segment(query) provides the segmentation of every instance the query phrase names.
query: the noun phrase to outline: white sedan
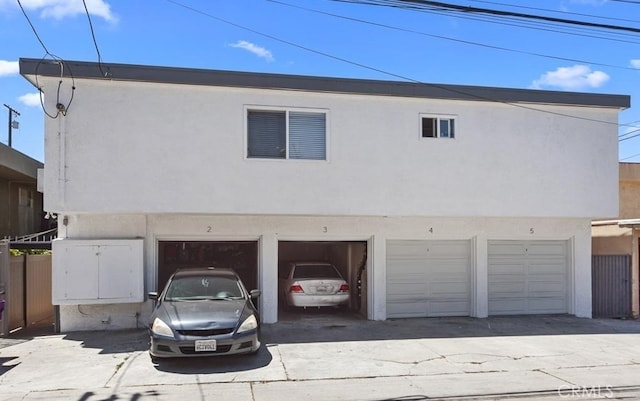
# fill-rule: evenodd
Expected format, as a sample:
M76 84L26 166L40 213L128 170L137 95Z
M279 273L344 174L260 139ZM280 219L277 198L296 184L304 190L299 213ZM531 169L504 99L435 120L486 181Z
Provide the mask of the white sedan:
M283 298L286 306L301 307L339 307L347 304L350 296L350 289L348 284L343 278L335 266L326 262L293 262L287 264L286 275L280 278L279 283Z

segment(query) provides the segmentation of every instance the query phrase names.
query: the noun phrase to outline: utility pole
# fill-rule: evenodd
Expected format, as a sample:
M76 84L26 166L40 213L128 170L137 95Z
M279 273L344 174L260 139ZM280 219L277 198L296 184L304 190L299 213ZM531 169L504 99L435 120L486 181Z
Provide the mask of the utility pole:
M13 115L14 114L20 117L20 113L6 104L3 105L9 110L8 127L8 146L12 148L12 129L18 127L17 120L16 122L12 121Z

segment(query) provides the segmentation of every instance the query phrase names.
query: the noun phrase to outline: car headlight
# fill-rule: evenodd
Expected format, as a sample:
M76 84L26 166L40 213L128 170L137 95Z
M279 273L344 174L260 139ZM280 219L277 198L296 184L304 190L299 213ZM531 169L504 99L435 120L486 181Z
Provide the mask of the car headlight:
M155 318L155 319L152 325L151 330L154 334L171 337L174 337L174 334L172 330L165 322L158 318Z
M240 333L255 329L258 327L258 323L256 318L255 315L251 315L241 324L237 331L239 333Z

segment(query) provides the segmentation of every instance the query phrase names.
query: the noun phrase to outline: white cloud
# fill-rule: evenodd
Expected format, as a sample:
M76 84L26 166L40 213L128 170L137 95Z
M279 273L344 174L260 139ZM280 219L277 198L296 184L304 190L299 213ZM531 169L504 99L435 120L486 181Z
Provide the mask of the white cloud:
M85 14L84 6L81 0L22 0L21 3L26 10L39 11L42 18L52 18L58 20L71 16L75 16L81 14ZM104 0L86 0L87 9L91 15L100 17L109 22L116 23L118 18L112 13L110 5Z
M583 65L576 65L569 67L559 67L554 71L550 71L544 74L538 79L532 82L531 88L535 89L550 88L555 88L565 90L579 90L589 88L597 88L602 86L610 79L609 75L601 71L592 71L590 67Z
M34 93L28 93L23 95L18 98L21 103L27 106L40 106L41 104L41 100L39 91Z
M633 59L630 61L630 65L632 68L639 69L640 69L640 59Z
M0 77L5 76L18 74L19 72L19 68L18 61L14 61L0 60Z
M271 62L275 60L271 52L264 48L249 42L242 40L230 45L231 47L243 49L250 52L259 57Z

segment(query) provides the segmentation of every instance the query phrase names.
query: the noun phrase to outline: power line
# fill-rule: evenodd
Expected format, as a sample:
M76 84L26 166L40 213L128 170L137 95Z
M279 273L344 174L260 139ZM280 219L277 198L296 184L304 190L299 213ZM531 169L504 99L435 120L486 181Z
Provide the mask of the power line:
M640 5L640 1L626 0L611 0L609 1L616 2L625 3L637 5Z
M640 28L583 21L532 14L484 8L465 6L442 2L423 0L332 0L342 2L371 4L373 3L388 6L396 5L402 8L407 6L420 8L424 7L457 12L520 18L572 25L636 33L640 33Z
M618 161L623 161L628 160L634 158L638 156L640 156L640 153L637 154L635 154L621 159Z
M168 2L191 11L215 20L275 41L335 60L349 64L403 80L433 87L449 92L454 93L481 100L499 103L532 111L586 121L596 122L608 125L613 125L620 126L620 124L608 121L601 120L571 115L563 113L540 109L532 107L477 95L453 88L431 83L427 83L395 73L367 65L317 50L265 33L219 17L179 2L175 0L165 0Z
M504 3L482 0L468 0L475 2L480 3L497 5L510 7L517 8L541 11L560 14L572 15L602 19L607 20L628 22L632 22L636 23L640 22L640 21L636 20L624 19L620 18L606 17L599 15L580 13L565 11L561 11L520 5ZM636 4L640 4L640 3L633 3Z
M49 51L40 37L31 21L21 3L20 0L16 0L21 10L32 30L38 41L45 51L47 55L52 55Z
M614 65L597 62L543 54L521 50L502 47L498 46L458 39L440 35L431 34L419 31L399 27L370 21L322 11L292 4L276 0L265 0L269 2L299 9L329 16L346 20L370 25L398 31L415 34L454 42L497 50L522 54L558 60L565 61L575 62L621 69L637 71L637 68Z
M75 81L71 73L72 88L69 102L66 105L61 102L60 95L63 82L62 78L64 75L64 63L63 59L51 53L47 48L37 32L20 1L21 0L16 0L21 10L32 30L38 41L45 51L45 55L39 63L35 73L36 86L39 92L40 104L43 111L46 116L55 119L61 114L66 116L69 108L73 100L75 89ZM54 114L49 113L45 108L43 94L38 81L38 68L48 56L60 65L60 79L58 85L56 97L56 113Z
M612 36L603 36L604 32L590 28L574 26L568 27L564 27L562 31L557 25L546 22L534 21L512 18L487 15L464 13L448 10L444 10L434 7L415 7L404 5L399 5L392 0L383 1L379 0L330 0L332 1L344 3L377 6L383 6L419 12L425 12L469 20L492 23L507 26L511 26L549 32L596 39L636 44L640 44L640 41L628 40L622 39L621 37L637 37L628 33L616 32L605 33ZM593 34L581 33L579 32L599 32L599 37Z
M97 43L93 26L89 11L85 0L82 0L84 6L85 12L87 16L91 33L92 38L94 43L98 58L98 66L101 73L103 77L106 77L105 73L102 68L102 61L100 51Z
M619 139L618 142L621 142L638 137L639 135L640 137L640 132L640 128L633 130L623 135L623 136L631 134L634 134L630 136L623 138ZM637 133L635 132L639 132L639 133L635 134L633 133Z

